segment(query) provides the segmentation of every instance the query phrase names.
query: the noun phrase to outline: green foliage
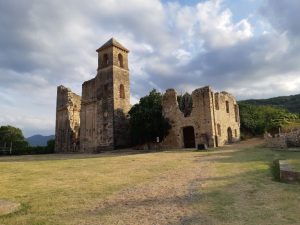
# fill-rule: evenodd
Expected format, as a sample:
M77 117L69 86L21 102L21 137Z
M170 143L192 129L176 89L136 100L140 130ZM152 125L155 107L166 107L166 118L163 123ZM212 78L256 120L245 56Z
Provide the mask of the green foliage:
M164 118L162 114L162 94L158 92L154 88L149 94L149 95L144 97L140 99L139 103L134 105L129 112L130 120L129 119L130 125L130 129L131 139L133 144L142 144L156 141L156 137L160 137L160 141L167 135L170 128L170 125L167 119Z
M179 107L179 108L186 118L188 116L191 114L193 105L192 96L188 93L187 92L183 95L179 95L177 96L177 100Z
M22 151L28 147L28 143L25 139L21 130L21 129L8 125L6 126L1 126L0 129L0 148L8 148L12 147L12 150L15 151Z
M0 129L0 155L10 155L8 154L15 155L37 154L45 154L54 153L54 146L55 142L54 140L50 140L47 142L47 146L29 146L28 142L25 139L21 130L21 129L9 125L7 126L1 126ZM11 152L10 149L11 145L12 147Z
M54 153L55 144L55 140L53 139L47 141L47 146L46 146L48 154L49 153Z
M252 135L260 135L267 131L270 132L277 132L279 128L281 128L290 123L299 119L298 115L291 113L284 109L267 106L258 106L242 103L240 103L239 106L240 110L241 128L242 132L251 134Z
M270 106L284 108L293 113L297 113L300 114L300 93L299 95L283 96L267 99L254 99L242 101L239 102L244 104L258 105L268 105Z
M30 154L49 154L54 153L55 140L53 139L52 139L47 142L47 146L31 146L27 147L25 151L21 153L15 153L18 154L23 154L21 155Z

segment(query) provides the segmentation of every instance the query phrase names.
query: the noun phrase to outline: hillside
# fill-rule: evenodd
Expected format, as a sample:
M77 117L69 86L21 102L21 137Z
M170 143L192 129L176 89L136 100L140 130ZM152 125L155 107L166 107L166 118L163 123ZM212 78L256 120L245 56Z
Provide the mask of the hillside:
M294 113L300 113L300 94L297 95L285 96L276 97L267 99L254 99L239 101L239 103L245 103L255 105L266 105L284 108Z
M32 136L27 138L26 140L29 142L30 146L47 146L47 141L55 138L55 136L53 135L46 136L38 135L34 135Z

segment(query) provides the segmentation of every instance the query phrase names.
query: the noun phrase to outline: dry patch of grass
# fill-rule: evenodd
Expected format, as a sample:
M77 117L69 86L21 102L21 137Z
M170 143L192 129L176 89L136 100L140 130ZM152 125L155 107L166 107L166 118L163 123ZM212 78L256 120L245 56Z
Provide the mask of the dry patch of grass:
M86 211L93 210L95 206L100 203L106 198L118 192L123 189L133 187L141 183L150 181L165 172L180 169L186 166L189 161L186 155L191 153L180 152L168 153L158 153L127 155L110 154L96 155L59 155L4 157L0 158L0 198L11 199L12 201L21 202L22 206L22 210L14 214L0 218L0 224L78 224L78 222L83 220L90 221L90 215L85 214Z
M131 154L69 155L24 156L0 158L0 199L7 199L21 203L21 210L15 213L0 217L0 224L6 225L17 224L27 225L98 224L161 224L172 224L239 225L266 224L279 225L285 224L294 225L299 224L300 216L298 212L300 196L300 185L292 185L273 182L269 164L276 158L300 161L300 152L279 152L255 146L261 142L254 140L208 152L201 152L181 150L153 153Z
M17 211L20 207L20 204L18 203L13 202L5 200L1 200L0 198L0 216L6 215Z

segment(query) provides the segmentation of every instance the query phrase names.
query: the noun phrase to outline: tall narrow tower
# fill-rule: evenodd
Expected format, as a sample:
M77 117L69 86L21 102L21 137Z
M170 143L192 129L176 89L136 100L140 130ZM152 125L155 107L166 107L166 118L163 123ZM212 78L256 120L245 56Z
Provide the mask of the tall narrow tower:
M96 50L98 54L98 61L97 76L93 79L84 83L82 92L81 131L81 150L83 151L94 152L121 147L127 146L129 141L128 134L128 124L127 115L130 108L130 93L129 80L128 57L129 50L124 47L113 38Z

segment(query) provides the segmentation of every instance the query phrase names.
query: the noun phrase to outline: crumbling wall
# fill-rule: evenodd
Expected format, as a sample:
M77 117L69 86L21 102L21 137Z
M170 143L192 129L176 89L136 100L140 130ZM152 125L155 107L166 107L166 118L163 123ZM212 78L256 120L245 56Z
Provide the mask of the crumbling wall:
M96 108L97 108L96 101L95 80L95 78L90 80L83 83L82 86L82 92L81 111L80 118L81 116L80 143L80 150L83 152L93 152L96 147Z
M162 102L164 116L169 119L171 126L168 136L164 140L162 144L163 148L181 148L185 147L185 142L183 134L183 130L188 127L192 127L194 131L195 145L203 143L204 144L214 147L213 127L212 120L213 115L211 109L212 105L211 100L211 93L209 87L205 87L194 90L192 94L193 103L193 107L192 111L190 115L186 117L184 115L180 110L177 101L177 95L175 89L168 89L163 97L163 104Z
M287 144L285 135L278 135L274 136L274 137L267 133L264 136L265 141L266 139L267 147L272 148L285 149L287 148Z
M164 116L169 119L171 126L170 132L169 133L162 143L162 148L181 148L185 147L186 137L184 133L185 128L192 127L194 131L195 147L199 144L205 144L210 147L214 147L221 146L227 143L238 141L240 137L240 124L237 104L235 98L230 94L223 92L214 94L210 87L209 86L197 89L192 92L193 107L190 116L185 116L179 109L177 101L177 95L175 89L168 89L164 95L162 104ZM229 127L232 131L230 141L229 140L227 131Z
M81 107L81 97L74 93L69 89L63 86L58 86L57 91L56 119L55 146L55 152L74 152L79 151L80 113Z
M214 93L214 104L213 108L215 116L215 132L217 144L218 146L222 146L228 143L238 141L240 138L240 124L239 109L238 105L234 96L226 92Z
M264 138L266 141L266 143L267 147L271 148L286 149L289 147L300 147L300 129L296 129L292 131L287 133L283 133L277 134L273 136L271 134L267 133L265 133Z

